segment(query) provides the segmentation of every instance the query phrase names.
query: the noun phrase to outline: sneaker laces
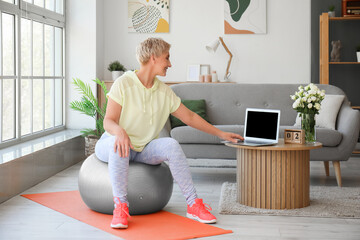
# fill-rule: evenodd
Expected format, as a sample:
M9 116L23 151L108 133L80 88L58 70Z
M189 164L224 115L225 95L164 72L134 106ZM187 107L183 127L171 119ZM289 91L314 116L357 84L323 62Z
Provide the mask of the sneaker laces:
M198 206L199 210L202 212L208 213L208 212L212 210L211 206L209 204L205 203L201 202L203 203L199 203Z
M122 216L127 215L127 217L131 218L130 214L122 207L117 207L115 210L115 216L118 217Z
M131 217L128 211L125 210L125 207L122 207L122 206L127 204L122 204L119 199L120 198L114 197L114 200L116 208L115 206L115 209L114 214L117 218L118 217L122 216L127 215L127 217L131 218ZM119 200L117 201L115 201L115 200Z

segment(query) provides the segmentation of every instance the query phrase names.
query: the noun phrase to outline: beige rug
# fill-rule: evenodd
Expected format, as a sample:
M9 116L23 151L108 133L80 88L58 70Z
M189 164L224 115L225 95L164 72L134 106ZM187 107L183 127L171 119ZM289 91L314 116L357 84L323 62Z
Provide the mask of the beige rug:
M236 188L236 183L231 183L225 182L222 186L219 207L220 214L245 215L273 215L290 216L313 217L347 218L360 218L360 188L341 187L313 186L310 187L310 206L304 208L287 210L274 210L254 208L242 205L236 202L237 191Z

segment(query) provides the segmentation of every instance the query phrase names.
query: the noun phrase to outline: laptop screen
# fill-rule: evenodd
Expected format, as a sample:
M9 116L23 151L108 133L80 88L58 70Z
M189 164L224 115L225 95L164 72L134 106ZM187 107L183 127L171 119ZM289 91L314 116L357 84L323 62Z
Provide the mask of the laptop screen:
M246 131L246 137L257 138L276 140L277 139L278 129L278 122L279 112L256 111L248 110L247 114Z

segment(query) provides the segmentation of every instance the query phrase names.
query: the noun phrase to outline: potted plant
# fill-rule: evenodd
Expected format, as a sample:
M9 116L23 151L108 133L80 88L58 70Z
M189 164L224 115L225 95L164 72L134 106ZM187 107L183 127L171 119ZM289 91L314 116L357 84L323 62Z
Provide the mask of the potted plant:
M115 80L120 76L121 76L124 71L126 71L126 68L118 61L114 61L109 64L108 69L112 74L112 79Z
M70 108L81 113L91 117L95 119L96 123L95 129L91 129L87 128L81 131L83 137L85 137L85 155L88 156L95 152L94 151L95 145L97 141L105 131L103 126L103 122L105 115L107 103L107 99L106 98L104 106L100 106L98 99L94 95L89 84L84 83L83 81L77 78L73 78L73 84L78 92L82 95L81 100L75 100L70 103ZM108 92L104 82L97 78L93 81L98 85L100 85L105 96Z
M335 6L334 5L330 5L328 9L330 11L328 13L329 17L335 17Z
M359 44L356 48L357 54L357 61L360 62L360 46Z

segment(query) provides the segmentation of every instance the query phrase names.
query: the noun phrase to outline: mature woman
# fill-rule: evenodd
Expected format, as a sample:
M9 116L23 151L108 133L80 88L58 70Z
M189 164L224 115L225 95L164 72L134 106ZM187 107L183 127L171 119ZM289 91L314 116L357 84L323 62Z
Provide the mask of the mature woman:
M160 81L156 76L166 76L167 69L171 67L169 50L171 46L160 38L149 38L141 43L137 48L137 59L140 64L140 70L129 71L115 81L107 96L108 104L104 121L104 127L106 131L98 142L95 149L96 156L101 160L108 163L115 205L111 227L116 228L127 228L128 224L127 218L129 215L127 195L127 186L129 161L141 162L148 164L159 164L164 161L168 161L169 167L173 177L180 187L187 203L187 217L206 223L216 223L216 218L208 211L210 210L197 195L186 159L182 149L177 141L171 138L158 138L158 134L164 126L170 114L178 118L186 124L190 126L228 141L235 142L239 139L243 139L241 135L221 131L184 106L178 96L165 84Z

